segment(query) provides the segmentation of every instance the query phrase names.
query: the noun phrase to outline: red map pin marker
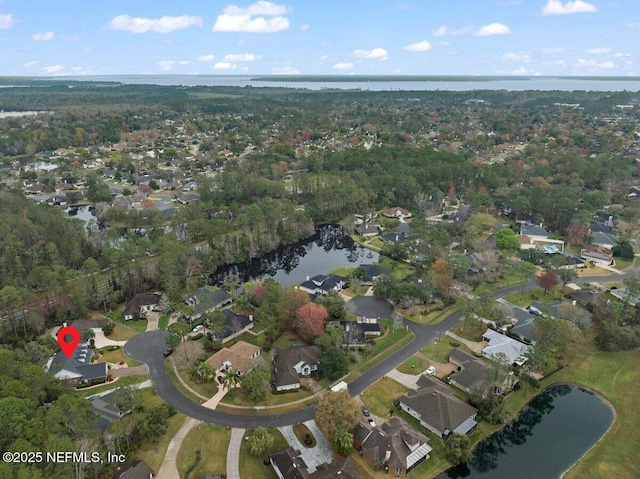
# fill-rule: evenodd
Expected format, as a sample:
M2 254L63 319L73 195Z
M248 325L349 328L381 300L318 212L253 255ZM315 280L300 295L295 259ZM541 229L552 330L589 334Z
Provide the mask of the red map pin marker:
M57 334L57 341L63 352L66 357L69 358L72 356L76 348L80 341L80 335L79 331L75 328L71 326L67 326L60 329ZM70 339L70 341L66 340Z

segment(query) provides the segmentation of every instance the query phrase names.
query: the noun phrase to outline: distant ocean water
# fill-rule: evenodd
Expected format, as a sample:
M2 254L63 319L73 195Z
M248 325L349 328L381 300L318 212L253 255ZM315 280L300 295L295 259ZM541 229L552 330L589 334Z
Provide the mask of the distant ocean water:
M523 91L528 90L550 91L554 90L565 91L640 91L640 77L548 77L544 76L520 77L484 77L462 76L420 77L350 77L302 76L298 77L213 75L115 75L113 76L93 76L69 77L69 80L84 81L111 81L129 84L144 84L186 86L214 86L303 88L312 90L331 89L349 90L354 89L374 91L434 91L438 90L451 91L493 90ZM53 78L60 81L60 76Z

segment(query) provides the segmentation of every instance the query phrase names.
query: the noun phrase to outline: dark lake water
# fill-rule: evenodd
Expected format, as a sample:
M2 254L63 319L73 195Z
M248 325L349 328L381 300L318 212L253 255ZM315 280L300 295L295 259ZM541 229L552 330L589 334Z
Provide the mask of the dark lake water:
M565 385L556 385L545 390L523 409L517 421L479 443L473 452L473 457L470 463L453 468L438 476L437 479L479 478L504 479L524 478L529 479L556 479L569 468L592 446L603 436L613 420L613 412L597 395L576 387Z
M237 274L244 283L251 280L272 278L285 286L290 286L305 281L308 276L313 276L317 274L325 274L339 267L356 267L361 264L378 262L379 254L363 248L355 243L344 228L338 225L321 225L316 228L316 233L306 240L288 246L284 246L272 252L257 258L241 263L233 264L219 269L211 277L212 284L221 284L227 274Z

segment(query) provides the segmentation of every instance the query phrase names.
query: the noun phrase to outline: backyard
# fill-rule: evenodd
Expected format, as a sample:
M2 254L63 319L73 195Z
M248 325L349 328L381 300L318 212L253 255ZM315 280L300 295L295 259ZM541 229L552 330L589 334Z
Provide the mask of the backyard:
M262 455L258 457L250 453L247 438L254 432L251 430L247 430L243 439L240 451L240 461L239 474L241 478L279 479L272 466L268 463L265 465L263 461L269 457L269 455L279 450L287 448L289 445L278 429L268 429L269 433L273 436L274 440L272 446Z

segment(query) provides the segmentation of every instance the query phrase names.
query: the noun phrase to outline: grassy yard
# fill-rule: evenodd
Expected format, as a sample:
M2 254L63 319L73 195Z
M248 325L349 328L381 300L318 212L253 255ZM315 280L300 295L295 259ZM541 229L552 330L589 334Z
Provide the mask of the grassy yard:
M165 369L170 380L176 389L182 394L193 402L197 403L201 403L203 400L184 387L175 374L174 369L170 361L165 361Z
M129 321L125 322L121 320L115 320L114 323L114 329L112 333L107 338L116 341L125 341L130 339L145 331L147 322L146 320L133 321ZM142 328L137 327L142 323L144 323L144 327Z
M166 330L168 326L168 323L170 318L170 314L165 314L161 316L160 317L158 321L158 329L162 330Z
M183 442L177 457L177 466L181 478L185 479L196 478L200 478L207 474L212 475L226 475L226 463L227 451L231 435L231 431L219 426L207 424L201 424L192 430L186 437Z
M544 294L540 288L536 288L531 290L525 291L521 294L515 293L504 297L505 300L515 305L522 307L529 306L533 301L537 301L549 304L551 304L554 300L561 299L560 295L561 285L555 287L555 294Z
M458 307L456 304L449 306L442 310L436 310L431 312L427 314L411 314L407 311L401 311L401 314L407 319L416 323L421 324L438 324L449 316L457 311Z
M280 432L276 429L268 429L274 439L272 447L261 456L257 457L250 453L247 441L243 439L240 451L240 463L239 472L241 478L279 479L270 463L266 465L262 462L271 454L281 449L287 448L289 445ZM249 430L245 433L245 438L251 435L253 431Z
M397 368L401 373L416 375L420 374L428 368L429 364L427 361L422 358L415 356L410 358Z
M118 363L122 362L126 363L129 367L137 366L142 364L142 362L135 360L129 358L125 355L120 347L114 350L108 350L111 348L107 347L96 350L96 352L101 353L100 362Z
M400 261L396 261L389 258L381 255L379 261L380 267L385 268L391 270L393 276L397 279L403 279L415 272L415 268L408 264Z
M111 315L115 317L114 324L115 322L116 326L114 330L114 335L119 328L125 327L136 332L138 334L146 331L148 321L146 319L130 320L126 321L125 322L120 313L116 315ZM119 340L123 340L120 337Z
M264 401L255 402L246 397L241 391L240 388L235 388L228 391L221 402L223 404L241 406L272 406L286 404L313 396L313 392L301 389L296 391L279 393L268 393Z
M481 341L483 333L487 330L487 325L483 322L477 319L473 319L469 318L466 322L466 326L464 321L459 323L452 328L452 332L456 334L461 337L470 341L477 342Z
M401 397L408 389L408 388L394 380L387 377L383 377L364 391L361 395L361 399L370 411L375 415L385 418L393 407L393 401Z
M363 360L356 364L350 365L350 373L344 381L350 382L359 377L361 373L369 369L384 359L400 349L413 340L413 333L397 326L394 330L392 320L381 320L380 323L384 325L387 331L383 336L375 340L370 354ZM328 381L324 380L319 383L325 387L329 386Z
M635 265L635 256L633 260L629 261L630 260L625 260L619 257L618 257L616 258L615 259L615 263L614 268L618 270L623 270Z
M150 378L145 374L141 374L137 375L128 376L123 378L119 378L114 381L109 382L102 385L93 387L76 389L77 392L83 397L91 396L100 393L113 389L120 387L126 384L133 384L142 382Z
M449 356L451 351L455 347L450 343L454 340L447 336L442 336L442 338L430 344L421 351L427 356L437 362L443 363L445 364L449 362ZM458 348L470 354L475 355L462 343Z
M295 423L292 428L294 433L300 442L306 447L312 448L316 446L316 442L312 432L308 428L305 424L301 423ZM311 436L311 443L307 446L304 441L307 436Z

